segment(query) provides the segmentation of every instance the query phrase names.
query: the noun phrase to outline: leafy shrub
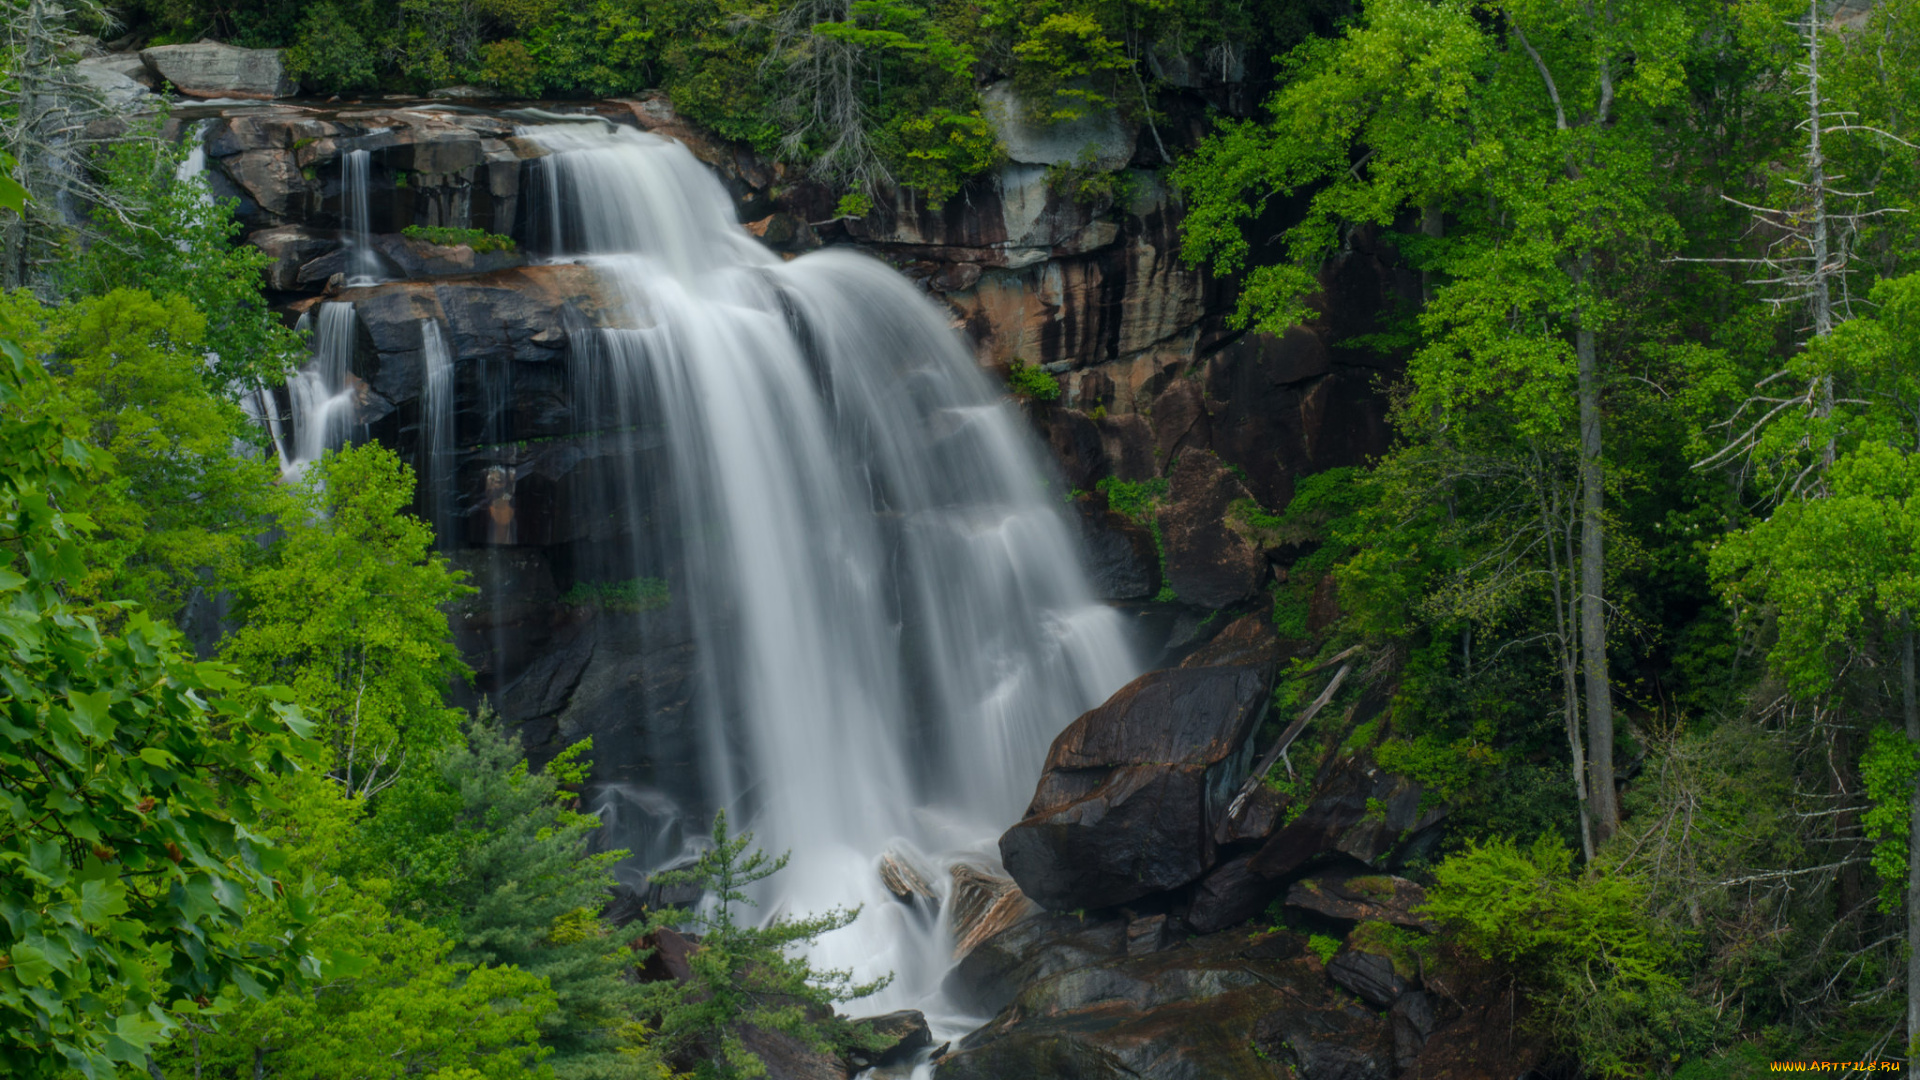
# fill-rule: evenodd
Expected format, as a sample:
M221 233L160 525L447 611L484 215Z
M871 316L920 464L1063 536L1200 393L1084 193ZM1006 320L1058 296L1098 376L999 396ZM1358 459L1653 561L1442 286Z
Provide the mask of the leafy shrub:
M517 250L517 242L510 237L473 228L460 228L410 225L402 231L405 237L443 246L468 246L478 253Z
M1309 951L1319 958L1323 965L1329 963L1342 947L1342 943L1339 939L1319 934L1314 934L1309 937L1308 947Z
M1043 368L1015 359L1010 364L1008 378L1009 389L1014 395L1023 399L1045 402L1057 400L1060 396L1061 390L1058 380Z
M1668 1058L1707 1021L1698 1012L1709 1007L1690 1001L1671 969L1680 956L1679 945L1662 923L1650 917L1649 887L1641 876L1593 867L1576 875L1571 851L1560 837L1547 835L1524 850L1505 837L1474 846L1437 864L1425 913L1446 924L1462 947L1509 968L1527 987L1540 1009L1536 1023L1580 1054L1589 1070L1607 1077L1645 1076L1649 1060Z
M542 88L540 67L524 43L517 40L488 43L480 48L481 66L478 79L485 84L518 96L529 97L538 95Z

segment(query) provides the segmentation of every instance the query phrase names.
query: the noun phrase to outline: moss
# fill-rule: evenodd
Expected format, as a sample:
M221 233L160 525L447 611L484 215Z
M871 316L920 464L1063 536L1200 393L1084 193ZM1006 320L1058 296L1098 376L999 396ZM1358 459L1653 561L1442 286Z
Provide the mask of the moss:
M604 611L635 614L667 607L671 600L668 584L663 579L643 577L615 582L578 582L562 596L561 602L569 605L596 608Z
M484 230L415 225L406 227L402 234L408 238L443 246L468 246L477 253L500 251L510 252L517 249L517 243L510 237L488 232Z

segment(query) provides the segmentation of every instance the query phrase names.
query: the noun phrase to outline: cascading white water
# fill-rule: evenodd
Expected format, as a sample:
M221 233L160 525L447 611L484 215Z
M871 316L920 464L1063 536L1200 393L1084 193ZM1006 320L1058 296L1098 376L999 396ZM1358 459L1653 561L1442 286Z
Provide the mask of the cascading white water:
M783 262L744 233L719 182L680 144L621 128L572 124L523 130L546 149L554 247L591 264L620 288L633 328L575 334L574 401L604 430L663 425L703 680L708 789L769 851L793 850L790 868L771 880L764 910L801 913L864 903L864 915L815 949L816 961L868 975L894 971L895 986L861 1008L921 1007L939 1015L938 982L951 963L944 931L883 891L875 864L888 849L928 854L930 874L955 857L992 860L992 840L1022 812L1051 738L1077 714L1108 696L1137 671L1119 616L1094 600L1078 560L1078 538L1049 489L1042 452L1016 412L1000 398L934 305L879 261L838 250Z
M425 493L424 504L439 543L444 548L452 545L456 526L452 469L454 462L454 411L452 358L438 322L424 318L421 322L423 367L422 415L424 432L422 442L426 464L420 483Z
M343 155L343 180L342 191L348 235L346 246L348 283L352 285L374 284L379 280L380 265L371 243L369 192L371 153L366 150L352 150Z
M326 450L341 448L350 436L355 414L355 387L351 367L357 320L353 303L328 302L318 305L319 316L314 322L315 357L287 380L292 418L292 449L281 449L283 472L297 477Z

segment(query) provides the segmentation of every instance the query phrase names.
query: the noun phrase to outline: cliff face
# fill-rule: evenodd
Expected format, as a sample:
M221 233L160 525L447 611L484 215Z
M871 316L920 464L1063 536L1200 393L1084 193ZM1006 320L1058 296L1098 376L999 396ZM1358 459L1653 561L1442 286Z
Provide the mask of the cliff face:
M182 110L179 122L200 125L215 194L237 199L247 241L271 256L268 285L291 314L331 299L356 305L355 421L421 469L452 470L451 547L485 589L461 614L459 629L482 690L539 745L563 733L613 735L638 704L648 745L615 780L653 782L685 770L693 741L685 726L691 646L680 604L646 614L641 632L603 628L594 608L560 602L576 579L632 542L620 525L579 512L593 494L644 470L648 433L585 440L574 397L572 331L605 325L610 300L588 267L538 263L552 243L541 147L515 135L515 124L559 120L553 113L479 110L430 102L375 109L281 103ZM1374 327L1379 311L1415 286L1386 250L1361 238L1327 273L1323 320L1280 337L1232 332L1224 322L1233 294L1180 261L1178 198L1159 177L1155 141L1109 118L1081 132L1007 130L1011 161L935 210L901 191L860 218L835 218L826 188L684 124L663 98L596 103L590 114L683 141L726 184L745 230L789 256L825 245L854 245L894 265L947 306L984 367L999 374L1017 359L1058 376L1062 397L1027 407L1083 520L1098 585L1111 600L1135 602L1169 648L1189 646L1213 609L1263 605L1272 570L1266 554L1227 524L1228 508L1241 498L1283 507L1299 474L1362 460L1388 439L1379 381L1393 365L1341 342ZM454 446L450 461L429 462L424 439L423 319L442 324L453 360ZM385 284L348 288L346 156L367 151L368 227ZM1094 486L1104 479L1167 482L1153 528L1109 512ZM482 251L399 236L409 224L510 234L518 251Z

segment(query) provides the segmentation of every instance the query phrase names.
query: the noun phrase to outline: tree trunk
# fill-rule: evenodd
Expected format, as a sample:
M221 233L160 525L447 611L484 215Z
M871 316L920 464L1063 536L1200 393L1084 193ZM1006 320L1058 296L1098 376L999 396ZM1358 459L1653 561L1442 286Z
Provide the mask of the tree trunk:
M1617 830L1619 817L1613 770L1614 727L1606 641L1606 612L1604 606L1604 477L1596 336L1583 315L1576 334L1580 436L1580 477L1582 492L1580 580L1580 645L1584 664L1589 806L1594 825L1596 847L1605 843Z

